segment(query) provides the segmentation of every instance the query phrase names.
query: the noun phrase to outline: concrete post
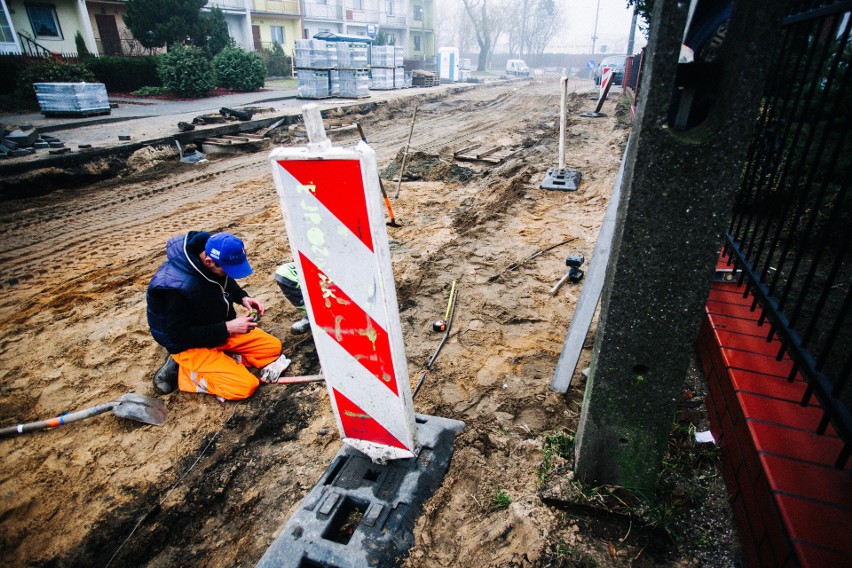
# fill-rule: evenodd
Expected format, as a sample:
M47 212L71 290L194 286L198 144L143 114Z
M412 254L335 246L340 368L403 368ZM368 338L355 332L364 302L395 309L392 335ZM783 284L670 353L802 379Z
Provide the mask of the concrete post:
M705 82L693 86L711 97L712 105L704 122L688 130L677 131L668 124L676 113L678 58L690 3L673 0L657 0L636 121L625 156L624 174L614 238L602 295L602 307L575 445L575 473L585 481L648 489L653 488L667 442L718 254L742 163L748 145L775 37L781 4L742 0L736 2L725 39L715 61L694 75Z

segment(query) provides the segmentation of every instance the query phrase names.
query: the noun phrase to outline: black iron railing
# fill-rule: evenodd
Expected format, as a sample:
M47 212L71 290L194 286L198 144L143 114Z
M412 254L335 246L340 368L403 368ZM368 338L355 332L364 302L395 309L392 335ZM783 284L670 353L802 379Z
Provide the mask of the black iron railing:
M844 443L836 465L843 469L852 449L852 387L847 387L852 368L852 194L849 183L852 178L852 84L851 1L795 1L783 25L778 50L767 57L771 70L754 136L743 173L725 246L755 299L754 308L761 307L760 325L769 320L768 342L777 336L782 344L778 359L788 354L793 363L790 381L800 373L808 382L802 405L806 406L815 396L825 415L816 430L823 435L830 423Z

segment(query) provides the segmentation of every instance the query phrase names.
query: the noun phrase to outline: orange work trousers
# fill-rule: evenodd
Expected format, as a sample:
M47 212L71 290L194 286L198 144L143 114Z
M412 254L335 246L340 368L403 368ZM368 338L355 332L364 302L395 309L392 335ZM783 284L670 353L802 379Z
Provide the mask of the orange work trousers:
M275 361L282 353L282 344L278 339L258 328L254 328L249 333L232 335L225 344L212 348L195 348L171 355L179 365L178 386L181 391L210 394L229 400L242 400L252 395L259 386L259 380L245 367L261 368ZM240 355L242 363L236 361L233 355Z

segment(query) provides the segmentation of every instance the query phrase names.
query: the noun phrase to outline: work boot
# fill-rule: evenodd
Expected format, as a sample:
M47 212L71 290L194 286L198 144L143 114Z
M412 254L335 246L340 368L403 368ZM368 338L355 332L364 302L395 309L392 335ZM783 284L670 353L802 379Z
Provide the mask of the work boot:
M291 329L294 333L298 334L302 334L310 331L310 322L307 316L304 316L303 318L291 325Z
M165 362L155 374L153 380L154 390L159 394L164 395L172 393L177 387L179 366L175 360L169 354Z

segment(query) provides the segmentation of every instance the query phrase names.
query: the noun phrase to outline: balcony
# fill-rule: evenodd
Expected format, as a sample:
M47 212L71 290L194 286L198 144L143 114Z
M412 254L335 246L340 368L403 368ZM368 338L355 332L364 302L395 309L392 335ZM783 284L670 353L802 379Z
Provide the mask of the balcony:
M226 12L232 12L236 11L241 12L246 12L247 8L245 0L210 0L206 5L207 8L218 7Z
M300 16L299 1L297 0L253 0L253 11L258 12L296 16Z
M406 15L391 15L375 10L360 10L346 9L346 19L347 23L360 24L378 24L385 27L402 28L406 28Z
M328 5L306 4L304 17L308 19L318 20L343 21L343 10L342 6L336 5Z

